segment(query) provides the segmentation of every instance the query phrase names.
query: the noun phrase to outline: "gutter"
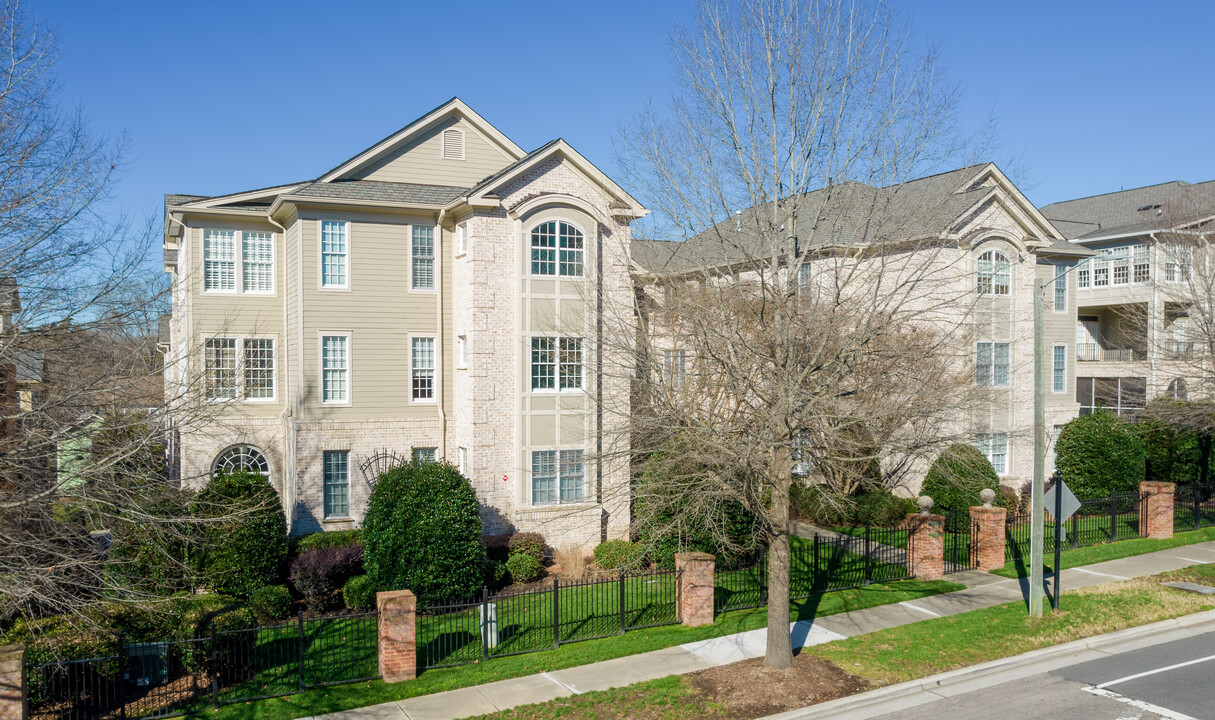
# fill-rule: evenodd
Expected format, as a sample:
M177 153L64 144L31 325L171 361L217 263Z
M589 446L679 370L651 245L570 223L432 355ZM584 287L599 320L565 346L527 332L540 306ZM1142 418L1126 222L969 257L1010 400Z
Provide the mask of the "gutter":
M436 262L436 290L437 334L435 346L437 375L436 401L440 426L440 446L437 458L447 459L447 420L445 408L444 388L446 381L446 366L444 362L443 346L446 339L443 316L444 304L442 224L447 208L440 208L436 224L435 252Z

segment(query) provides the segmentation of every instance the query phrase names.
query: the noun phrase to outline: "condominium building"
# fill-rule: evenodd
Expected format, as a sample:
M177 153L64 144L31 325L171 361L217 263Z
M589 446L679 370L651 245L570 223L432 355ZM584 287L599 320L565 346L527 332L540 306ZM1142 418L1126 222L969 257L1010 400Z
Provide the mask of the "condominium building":
M165 270L172 274L173 310L164 330L167 393L179 422L172 441L172 462L184 484L197 486L219 471L240 467L266 474L280 493L294 533L356 527L379 472L409 457L448 460L469 476L483 505L486 533L538 529L555 545L588 545L627 533L627 463L600 460L605 442L621 453L624 434L602 410L604 395L627 403L627 382L603 373L602 317L630 317L630 223L647 210L562 139L527 153L458 99L452 99L314 179L218 196L165 196Z

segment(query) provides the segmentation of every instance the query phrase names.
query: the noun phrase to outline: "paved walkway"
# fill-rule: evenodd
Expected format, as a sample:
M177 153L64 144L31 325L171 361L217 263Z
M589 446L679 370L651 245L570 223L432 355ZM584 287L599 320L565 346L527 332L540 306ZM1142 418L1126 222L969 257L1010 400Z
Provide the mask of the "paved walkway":
M315 720L452 720L592 691L603 690L676 674L682 674L764 655L766 629L761 629L587 665L325 715ZM965 590L905 602L832 615L791 624L794 648L814 645L922 620L951 615L1023 599L1028 594L1028 580L1008 579L975 570L946 576L951 580L967 585ZM1215 562L1215 540L1066 570L1062 574L1063 591L1094 584L1146 576L1193 565Z

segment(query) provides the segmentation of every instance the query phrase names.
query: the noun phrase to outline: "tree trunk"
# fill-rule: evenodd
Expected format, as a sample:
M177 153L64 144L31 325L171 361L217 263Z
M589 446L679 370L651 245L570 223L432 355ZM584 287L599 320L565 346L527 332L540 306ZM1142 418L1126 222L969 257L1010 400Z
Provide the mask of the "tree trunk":
M793 658L790 628L790 565L789 506L791 476L775 482L772 491L770 511L774 530L768 552L768 598L766 651L764 665L776 669L786 669L792 666Z

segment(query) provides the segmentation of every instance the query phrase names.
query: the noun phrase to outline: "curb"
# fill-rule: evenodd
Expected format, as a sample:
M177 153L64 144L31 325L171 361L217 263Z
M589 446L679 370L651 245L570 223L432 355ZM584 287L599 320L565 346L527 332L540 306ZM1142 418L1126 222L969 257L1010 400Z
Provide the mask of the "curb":
M1215 609L1074 641L931 676L913 680L812 706L768 716L759 720L823 720L847 713L860 712L883 703L922 693L929 693L936 699L942 697L935 691L990 678L1012 670L1026 668L1037 663L1056 659L1088 650L1095 650L1173 630L1184 630L1215 628Z

